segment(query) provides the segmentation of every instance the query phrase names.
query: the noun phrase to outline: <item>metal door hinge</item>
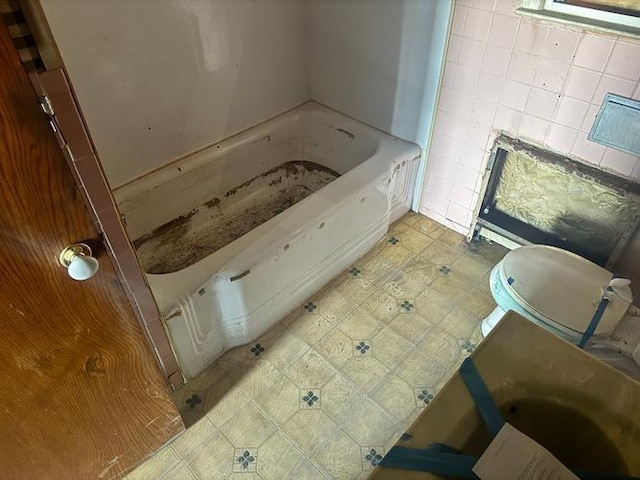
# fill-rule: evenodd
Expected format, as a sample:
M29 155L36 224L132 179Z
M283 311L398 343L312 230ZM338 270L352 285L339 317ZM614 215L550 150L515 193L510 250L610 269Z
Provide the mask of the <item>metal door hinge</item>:
M48 96L47 95L44 95L40 96L40 104L44 112L48 115L52 117L55 115L55 110L54 112L53 106Z
M60 147L63 148L67 144L60 130L60 128L56 118L54 109L52 103L46 94L39 97L40 103L42 109L50 118L49 124L57 140Z

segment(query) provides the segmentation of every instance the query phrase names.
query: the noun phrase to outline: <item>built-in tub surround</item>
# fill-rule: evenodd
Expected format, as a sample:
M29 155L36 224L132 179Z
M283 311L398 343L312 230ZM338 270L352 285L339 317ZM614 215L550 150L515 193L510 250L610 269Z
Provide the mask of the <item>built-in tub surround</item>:
M420 151L417 146L397 139L319 105L311 102L245 132L164 167L116 190L115 194L132 239L136 240L196 209L221 208L237 187L248 189L237 204L255 205L255 195L266 197L280 188L279 176L265 185L256 179L264 174L269 175L288 162L311 162L339 176L285 210L256 227L186 268L163 274L146 273L148 280L163 315L185 376L191 378L228 349L255 339L368 250L384 235L390 224L409 210ZM224 207L229 212L238 207L232 202Z

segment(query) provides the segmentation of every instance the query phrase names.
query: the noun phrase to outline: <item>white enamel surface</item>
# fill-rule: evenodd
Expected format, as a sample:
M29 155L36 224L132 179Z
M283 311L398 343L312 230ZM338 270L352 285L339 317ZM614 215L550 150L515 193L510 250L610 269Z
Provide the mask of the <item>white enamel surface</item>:
M587 260L569 252L551 246L533 245L518 248L509 252L501 262L501 276L503 285L520 304L539 318L545 319L554 325L575 332L584 333L602 297L604 289L608 286L612 276L610 272ZM617 295L613 295L595 332L596 335L608 334L614 329L630 305Z
M305 2L294 0L223 0L211 1L189 0L116 0L104 1L42 0L41 4L66 67L110 184L115 187L186 154L211 144L278 114L309 99L306 39Z
M84 281L94 276L99 269L99 261L93 257L82 255L76 255L71 261L68 266L68 273L71 278L78 281Z
M114 191L132 238L136 238L273 167L289 160L310 160L334 169L342 175L318 191L260 226L193 265L175 273L146 276L163 314L184 373L193 377L227 349L255 339L367 251L384 235L391 223L409 210L419 155L419 146L399 140L314 103L309 103L275 119L165 167Z

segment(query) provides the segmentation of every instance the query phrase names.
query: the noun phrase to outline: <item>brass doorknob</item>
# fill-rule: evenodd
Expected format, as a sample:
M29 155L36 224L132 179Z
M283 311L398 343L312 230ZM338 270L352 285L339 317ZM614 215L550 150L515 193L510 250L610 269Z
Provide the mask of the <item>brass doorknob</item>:
M88 245L81 243L69 245L60 253L59 260L62 265L67 268L69 276L73 279L79 281L83 281L92 277L99 270L99 263L97 259L93 257L91 249Z

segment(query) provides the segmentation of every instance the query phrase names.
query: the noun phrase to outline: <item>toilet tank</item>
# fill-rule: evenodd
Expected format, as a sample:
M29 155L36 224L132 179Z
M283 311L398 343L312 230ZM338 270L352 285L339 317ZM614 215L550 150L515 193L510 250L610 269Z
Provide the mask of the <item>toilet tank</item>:
M529 245L512 250L502 259L500 273L503 284L522 305L541 318L579 333L584 333L590 322L607 286L613 277L611 272L575 254L555 247L540 245ZM599 335L609 334L616 326L627 310L631 300L631 291L627 285L615 291L594 334Z

